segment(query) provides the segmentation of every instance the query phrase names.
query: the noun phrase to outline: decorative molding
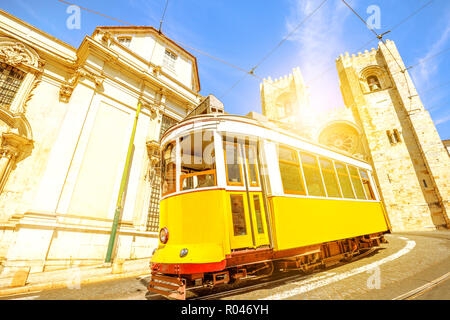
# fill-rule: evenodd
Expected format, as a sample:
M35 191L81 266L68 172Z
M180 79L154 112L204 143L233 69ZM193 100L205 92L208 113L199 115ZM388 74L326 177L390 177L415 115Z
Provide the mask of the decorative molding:
M21 42L11 38L5 37L0 37L0 61L15 67L29 67L36 70L41 71L45 64L45 60L39 57L36 51Z
M63 85L60 87L59 98L59 99L61 102L68 103L73 92L74 88L73 86L69 85Z
M161 66L155 66L152 71L154 76L157 77L161 74L162 68L161 70Z
M11 132L4 132L1 137L2 138L1 142L0 153L2 154L6 153L10 153L15 156L18 161L23 158L30 153L33 146L33 141L27 138L15 133Z
M101 40L106 47L109 47L111 43L111 41L113 38L112 34L109 32L103 32L105 33L101 33Z
M43 72L43 68L46 62L44 59L40 58L36 51L24 44L14 39L6 37L0 37L0 61L14 67L21 69L27 74L22 81L21 85L13 101L9 107L10 111L15 114L25 114L27 105L31 98L34 90L40 82L40 77Z
M159 168L158 163L159 165L160 157L160 144L157 140L146 141L147 150L150 161L150 163L153 169Z
M78 82L84 78L87 78L94 82L97 90L102 88L105 77L102 75L89 70L83 67L78 67L74 72L66 83L66 84L61 85L59 94L59 98L61 102L68 103L73 92Z
M16 43L10 46L4 46L0 47L0 60L5 63L12 66L17 66L21 64L29 65L33 64L32 58L26 53L25 46L20 43Z

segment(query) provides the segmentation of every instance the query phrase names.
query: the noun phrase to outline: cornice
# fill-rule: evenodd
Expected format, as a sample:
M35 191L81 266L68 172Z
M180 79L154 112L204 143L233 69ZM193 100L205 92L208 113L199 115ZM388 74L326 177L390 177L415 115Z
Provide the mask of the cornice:
M131 52L129 52L131 56L137 60L135 63L125 57L121 56L109 48L104 45L99 43L87 35L80 46L78 53L78 65L88 65L86 61L89 54L91 52L102 57L104 61L112 63L116 66L122 67L137 78L150 83L154 90L158 90L162 87L165 88L165 93L176 98L178 100L192 105L192 108L198 104L196 100L202 96L190 89L177 80L164 73L161 69L139 56ZM158 78L159 73L163 74L169 79L187 91L194 98L190 98L175 88L170 84L163 80ZM139 62L146 65L151 72L149 72L136 64ZM116 40L106 37L107 41L114 41Z
M23 21L0 9L0 32L0 36L4 36L21 42L39 51L39 55L51 56L52 58L65 65L74 63L76 60L76 49L73 47L50 35ZM30 30L32 32L23 33L12 25L11 20L16 23ZM61 50L58 50L58 45L61 49L65 49L71 54L65 53ZM37 36L40 36L44 37L46 41L40 41ZM37 35L33 37L33 32Z

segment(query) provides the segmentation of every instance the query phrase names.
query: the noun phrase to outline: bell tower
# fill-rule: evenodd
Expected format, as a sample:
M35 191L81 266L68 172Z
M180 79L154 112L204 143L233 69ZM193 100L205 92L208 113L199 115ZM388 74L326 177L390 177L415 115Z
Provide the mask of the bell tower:
M376 172L377 181L394 231L417 230L429 230L435 228L449 228L450 196L450 158L443 144L428 112L424 107L394 42L387 40L385 44L380 42L378 48L351 56L347 53L339 57L336 62L342 93L346 107L351 108L354 117L362 130L370 153L369 157Z
M307 111L310 107L309 102L309 96L299 67L293 69L292 73L279 79L273 80L269 77L268 79L264 79L260 86L262 107L262 111L265 116L271 120L279 121L288 125L291 125L297 129L300 128L306 130L308 126L308 120L304 116L312 113Z

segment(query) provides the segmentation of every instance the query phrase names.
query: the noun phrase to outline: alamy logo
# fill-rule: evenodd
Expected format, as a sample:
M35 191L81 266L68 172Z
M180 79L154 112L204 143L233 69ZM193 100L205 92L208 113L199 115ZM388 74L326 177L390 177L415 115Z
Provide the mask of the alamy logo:
M66 27L71 30L76 29L80 29L81 27L81 14L80 7L73 5L67 6L66 13L70 14L66 21Z
M367 9L367 13L370 14L370 15L366 22L370 29L381 29L381 10L379 6L375 5L370 5Z
M367 282L367 288L372 289L380 289L381 287L381 272L379 267L378 266L374 268L368 271L368 272L372 274L368 279Z

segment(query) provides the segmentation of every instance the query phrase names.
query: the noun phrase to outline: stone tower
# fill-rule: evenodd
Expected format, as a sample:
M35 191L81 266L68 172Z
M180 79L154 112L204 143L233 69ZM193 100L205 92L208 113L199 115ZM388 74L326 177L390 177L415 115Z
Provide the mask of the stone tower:
M277 80L273 80L269 77L268 79L264 79L260 86L262 107L263 114L268 118L291 126L296 129L301 128L304 132L311 122L311 119L307 119L307 116L313 114L307 110L310 108L309 97L300 69L298 67L293 69L292 73Z
M450 211L450 159L428 112L424 107L418 95L415 87L395 45L392 41L387 40L384 45L381 41L377 50L373 49L357 56L341 55L336 62L342 93L346 107L351 108L356 121L363 131L363 137L369 149L369 157L376 172L377 180L394 231L405 230L426 230L430 228L449 227L448 215Z

